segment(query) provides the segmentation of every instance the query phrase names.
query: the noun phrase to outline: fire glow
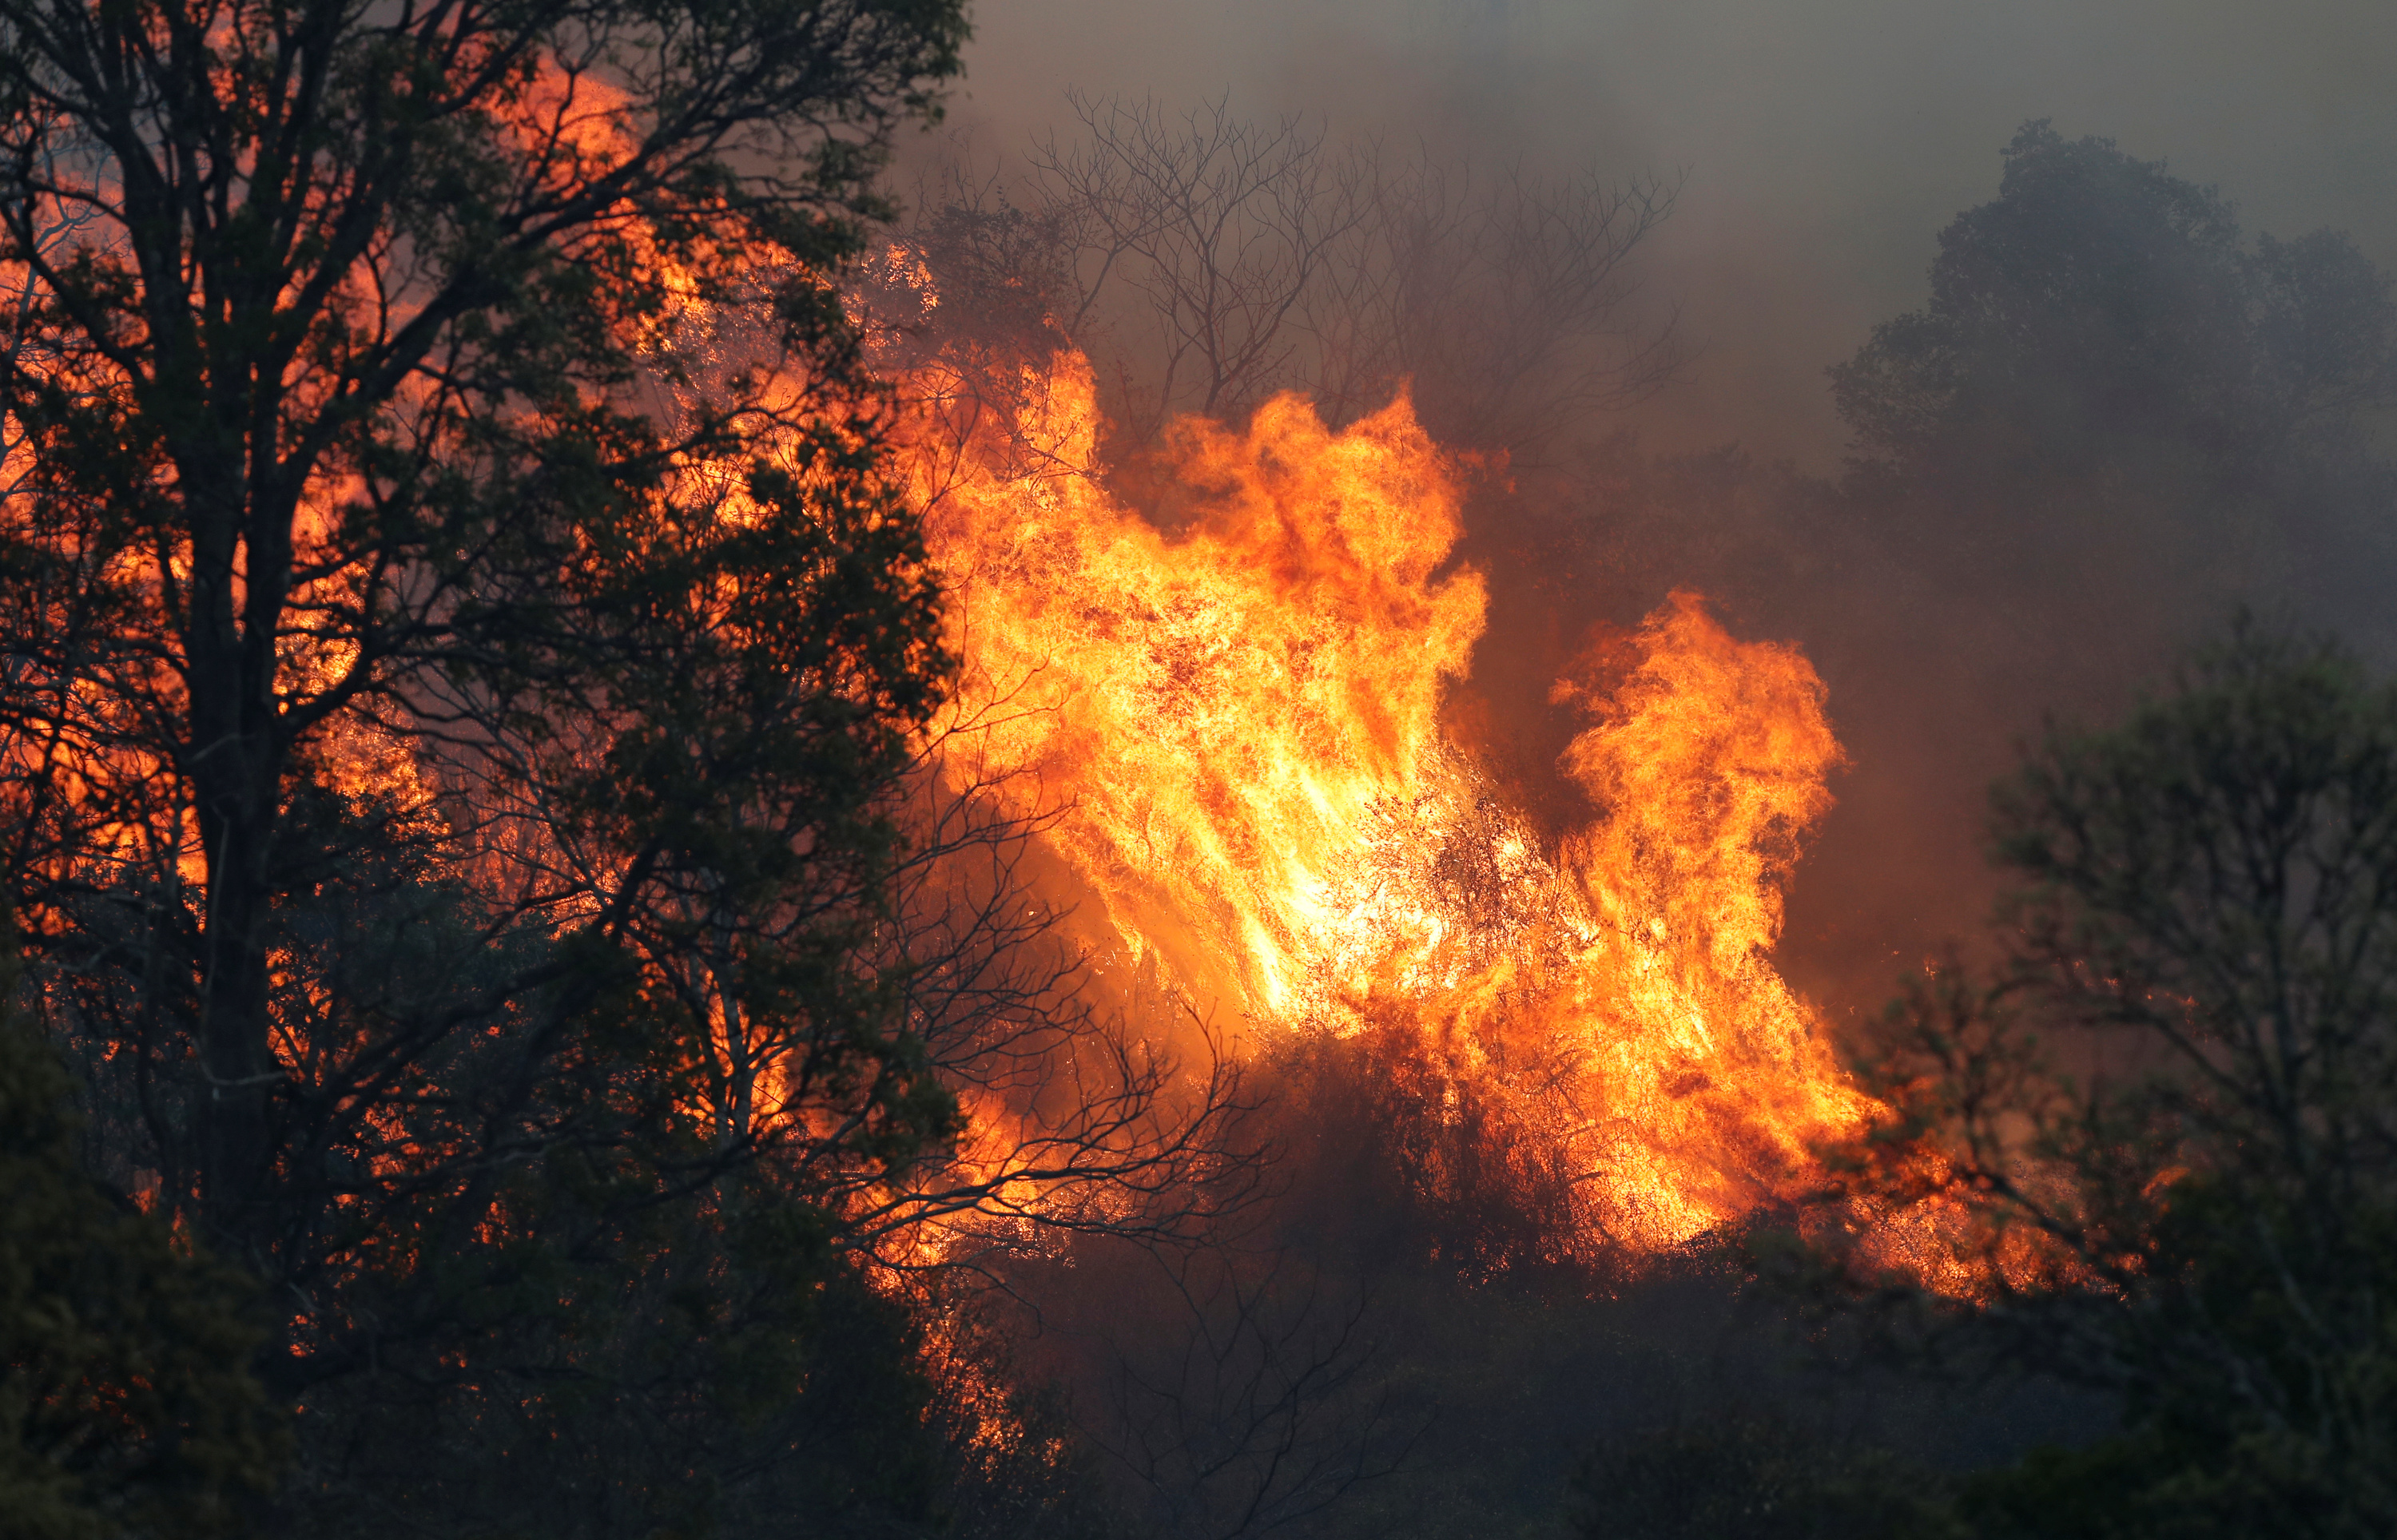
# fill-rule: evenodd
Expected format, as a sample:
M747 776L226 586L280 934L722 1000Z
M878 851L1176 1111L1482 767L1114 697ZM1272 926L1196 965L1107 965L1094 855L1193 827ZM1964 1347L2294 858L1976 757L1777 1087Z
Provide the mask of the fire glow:
M1587 715L1560 768L1588 798L1587 820L1546 843L1440 726L1443 695L1467 673L1487 603L1480 574L1447 564L1461 533L1462 471L1422 431L1404 399L1336 432L1292 394L1272 400L1243 431L1185 419L1169 438L1170 518L1153 520L1121 504L1096 473L1101 417L1088 362L1063 352L1023 376L1012 411L976 415L921 483L934 559L949 578L966 713L984 725L989 755L1021 772L1010 784L1105 911L1101 952L1165 984L1252 1044L1277 1033L1408 1029L1570 1171L1578 1225L1604 1242L1648 1252L1679 1246L1814 1181L1813 1146L1856 1130L1870 1109L1840 1072L1816 1014L1771 966L1789 859L1830 803L1825 777L1841 761L1815 671L1794 648L1732 638L1691 594L1675 594L1638 630L1627 669L1557 683L1557 699Z

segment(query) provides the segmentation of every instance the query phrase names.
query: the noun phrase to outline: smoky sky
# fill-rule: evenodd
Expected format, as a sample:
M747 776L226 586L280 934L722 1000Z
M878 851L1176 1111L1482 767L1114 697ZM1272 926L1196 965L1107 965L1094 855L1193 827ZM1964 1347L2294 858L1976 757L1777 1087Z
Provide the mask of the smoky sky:
M2397 12L2388 0L1643 0L1640 4L1517 0L1007 0L982 6L948 125L989 151L1011 150L1065 117L1065 92L1145 94L1180 107L1225 93L1249 113L1307 113L1334 130L1550 170L1589 165L1615 178L1651 170L1687 177L1680 209L1648 252L1648 299L1676 306L1701 353L1676 386L1632 418L1661 448L1737 444L1828 471L1841 446L1821 369L1854 352L1875 323L1922 302L1937 231L1960 211L1995 195L2001 148L2026 119L2048 117L2064 135L2101 134L2233 199L2247 228L2288 236L2324 226L2347 230L2382 264L2397 268Z

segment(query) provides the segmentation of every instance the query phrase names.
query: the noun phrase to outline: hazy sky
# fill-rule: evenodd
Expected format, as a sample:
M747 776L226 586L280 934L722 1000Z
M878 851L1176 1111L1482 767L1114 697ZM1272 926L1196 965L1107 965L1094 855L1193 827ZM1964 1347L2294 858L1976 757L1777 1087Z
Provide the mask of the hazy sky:
M1466 138L1481 155L1687 174L1681 211L1654 246L1652 293L1681 302L1687 328L1707 346L1688 381L1641 415L1654 442L1710 444L1731 439L1826 468L1839 447L1820 369L1855 350L1873 322L1920 302L1936 231L1959 211L1994 194L2000 148L2025 119L2046 116L2066 135L2100 134L2232 196L2249 227L2290 235L2325 224L2349 230L2381 262L2397 267L2397 0L984 0L951 122L1010 147L1062 116L1064 91L1148 93L1177 106L1223 92L1259 113L1299 108L1395 142Z

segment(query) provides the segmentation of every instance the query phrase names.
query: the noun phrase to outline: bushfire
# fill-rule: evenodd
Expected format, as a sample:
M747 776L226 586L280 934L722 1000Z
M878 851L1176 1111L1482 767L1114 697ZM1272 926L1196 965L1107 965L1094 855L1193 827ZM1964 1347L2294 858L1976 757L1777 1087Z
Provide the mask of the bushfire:
M1055 851L1095 898L1098 960L1176 992L1252 1050L1279 1034L1407 1030L1569 1171L1576 1221L1597 1243L1651 1252L1682 1245L1815 1180L1811 1147L1858 1128L1870 1105L1843 1080L1815 1013L1773 968L1790 857L1830 804L1826 777L1841 761L1816 672L1792 647L1734 639L1692 593L1674 593L1632 636L1628 653L1555 686L1586 717L1560 767L1587 797L1587 817L1560 840L1544 839L1442 726L1442 697L1469 670L1487 606L1481 576L1456 562L1466 471L1426 435L1405 399L1336 431L1295 394L1272 400L1242 429L1187 419L1172 430L1159 508L1127 508L1097 473L1101 414L1090 364L1064 350L1010 382L1008 409L976 413L919 464L935 562L947 573L968 714Z

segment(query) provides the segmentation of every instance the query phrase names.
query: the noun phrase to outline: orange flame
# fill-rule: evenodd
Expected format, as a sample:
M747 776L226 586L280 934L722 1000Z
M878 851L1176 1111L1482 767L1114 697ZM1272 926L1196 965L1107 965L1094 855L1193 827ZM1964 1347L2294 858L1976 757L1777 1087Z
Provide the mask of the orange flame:
M1793 648L1734 641L1687 594L1677 594L1637 633L1638 664L1611 693L1564 682L1593 715L1562 763L1596 808L1553 856L1441 731L1439 709L1482 631L1486 592L1478 572L1445 567L1460 533L1461 480L1403 400L1337 432L1295 395L1268 402L1243 432L1192 419L1173 430L1169 530L1121 505L1092 473L1100 416L1088 362L1061 352L1048 369L1026 371L1012 412L973 417L945 455L922 457L934 558L951 577L969 713L988 724L990 750L1057 803L1049 839L1099 897L1119 954L1263 1035L1408 1019L1560 1156L1591 1231L1643 1250L1677 1246L1813 1181L1812 1144L1855 1129L1868 1106L1839 1071L1815 1015L1772 969L1784 880L1799 842L1830 805L1825 777L1841 760L1814 670Z

